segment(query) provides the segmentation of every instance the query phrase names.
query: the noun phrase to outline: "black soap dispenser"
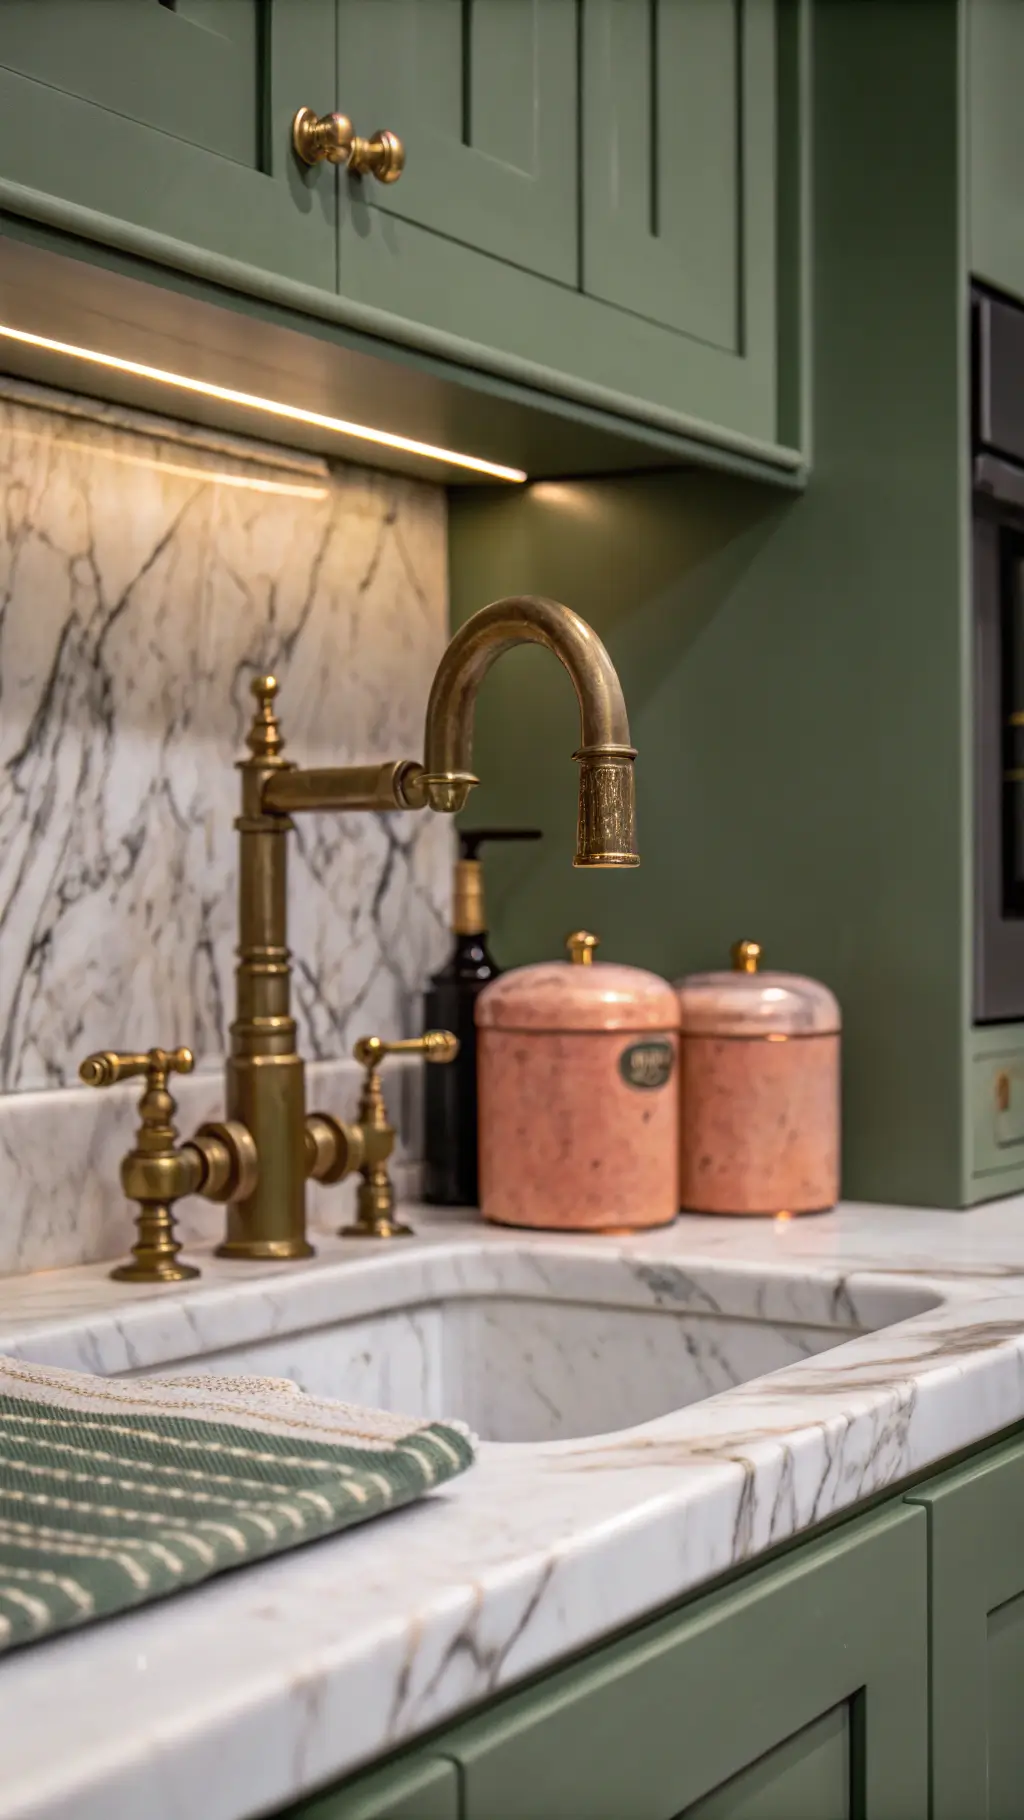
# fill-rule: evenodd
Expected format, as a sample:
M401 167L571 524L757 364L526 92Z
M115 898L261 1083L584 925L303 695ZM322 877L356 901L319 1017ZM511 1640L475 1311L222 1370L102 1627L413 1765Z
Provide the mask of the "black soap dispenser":
M459 1039L459 1054L449 1067L425 1069L424 1199L430 1204L476 1206L478 1199L478 1149L475 1002L483 987L501 972L491 956L486 943L487 928L480 847L486 841L532 840L540 838L540 829L486 828L459 830L460 855L455 868L453 919L454 946L446 965L432 978L425 996L425 1027L451 1030Z

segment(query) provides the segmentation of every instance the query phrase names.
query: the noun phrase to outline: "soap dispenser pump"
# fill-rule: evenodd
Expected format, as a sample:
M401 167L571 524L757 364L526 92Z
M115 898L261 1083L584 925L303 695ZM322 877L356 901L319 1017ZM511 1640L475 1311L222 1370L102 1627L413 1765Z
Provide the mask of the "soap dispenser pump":
M483 842L540 839L540 829L473 828L458 831L460 853L455 868L452 927L454 944L446 965L432 977L425 999L426 1020L453 1032L459 1040L458 1057L448 1068L425 1070L424 1200L433 1205L476 1206L478 1198L478 1114L475 1007L480 991L501 972L488 950L482 862L478 853Z

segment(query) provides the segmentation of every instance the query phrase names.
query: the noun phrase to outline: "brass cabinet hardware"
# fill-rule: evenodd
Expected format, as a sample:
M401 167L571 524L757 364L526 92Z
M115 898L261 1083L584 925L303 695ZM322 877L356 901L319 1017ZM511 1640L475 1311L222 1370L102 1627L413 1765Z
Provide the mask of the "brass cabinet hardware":
M138 1233L131 1260L110 1272L115 1279L144 1283L177 1282L199 1276L199 1269L179 1261L180 1245L174 1235L173 1202L196 1191L211 1199L224 1200L254 1180L256 1158L248 1132L233 1125L203 1127L191 1142L179 1146L174 1120L176 1104L166 1085L170 1073L191 1074L194 1064L192 1053L186 1047L168 1051L156 1047L144 1053L98 1052L87 1057L78 1069L83 1083L100 1089L141 1074L147 1082L138 1107L140 1120L134 1147L122 1160L121 1181L126 1197L138 1203Z
M997 1113L1005 1113L1009 1111L1011 1102L1011 1084L1009 1072L1001 1069L995 1077L995 1101Z
M292 125L293 148L301 161L310 166L323 162L343 165L354 176L370 175L382 183L389 184L399 180L404 168L405 153L401 138L387 130L380 130L367 140L357 135L349 118L340 112L334 112L318 117L313 109L302 106L294 117Z
M177 1263L171 1206L182 1195L195 1192L226 1206L225 1232L217 1253L242 1260L292 1260L313 1254L306 1227L307 1181L334 1185L357 1171L361 1176L352 1236L393 1237L408 1231L394 1219L394 1195L386 1167L395 1143L377 1074L388 1054L422 1055L429 1063L452 1060L458 1045L448 1032L388 1043L377 1037L361 1038L354 1053L366 1071L355 1121L307 1110L304 1067L291 1008L291 961L288 943L287 861L295 815L327 811L458 811L476 781L470 764L477 689L494 661L517 644L540 643L561 661L576 691L580 720L577 866L633 867L636 863L632 748L621 686L607 651L590 626L565 606L536 597L512 597L487 606L461 626L441 658L427 704L423 762L408 760L325 769L302 769L284 756L285 742L276 714L277 680L269 674L252 681L255 709L239 770L240 791L236 1004L225 1071L226 1121L202 1127L188 1143L178 1145L166 1073L191 1069L189 1052L90 1056L81 1077L97 1086L143 1071L150 1077L137 1144L121 1164L124 1189L142 1208L134 1262L116 1273L137 1281L172 1281L195 1272Z

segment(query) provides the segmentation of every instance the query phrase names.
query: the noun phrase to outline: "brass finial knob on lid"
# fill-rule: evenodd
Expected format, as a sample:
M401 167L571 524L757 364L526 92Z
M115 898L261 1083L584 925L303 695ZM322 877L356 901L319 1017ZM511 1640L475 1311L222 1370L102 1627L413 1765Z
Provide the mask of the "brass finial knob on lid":
M762 952L761 946L757 941L741 940L733 943L730 953L732 968L735 971L752 974L757 972Z
M593 963L595 951L599 945L599 938L593 934L582 930L571 933L566 939L566 946L572 963L585 966Z

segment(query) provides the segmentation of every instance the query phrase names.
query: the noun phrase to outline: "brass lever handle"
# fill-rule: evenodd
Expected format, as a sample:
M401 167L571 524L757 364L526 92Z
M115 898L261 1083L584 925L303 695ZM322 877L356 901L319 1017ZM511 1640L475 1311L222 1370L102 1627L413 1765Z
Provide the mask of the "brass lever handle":
M174 1120L177 1105L166 1084L171 1073L190 1074L195 1061L189 1048L170 1050L155 1048L145 1052L96 1052L81 1063L78 1076L87 1085L102 1089L136 1076L145 1076L146 1085L138 1103L139 1123L133 1148L123 1157L120 1173L123 1190L138 1206L136 1242L132 1249L132 1260L116 1267L110 1274L118 1280L152 1283L177 1282L199 1276L199 1269L179 1261L180 1244L174 1235L173 1203L184 1195L199 1192L212 1201L243 1199L254 1190L257 1171L255 1146L248 1131L236 1122L201 1127L192 1140L181 1145Z
M419 1037L387 1042L375 1036L360 1038L353 1047L353 1057L359 1064L372 1071L379 1067L388 1055L400 1054L421 1055L429 1062L443 1064L455 1060L459 1049L458 1038L448 1030L429 1030Z
M367 140L355 134L351 119L337 111L318 118L312 108L302 107L294 117L292 127L293 148L300 160L310 166L324 161L345 166L352 175L370 175L382 183L389 184L398 180L404 168L405 153L401 138L387 130L380 130Z

